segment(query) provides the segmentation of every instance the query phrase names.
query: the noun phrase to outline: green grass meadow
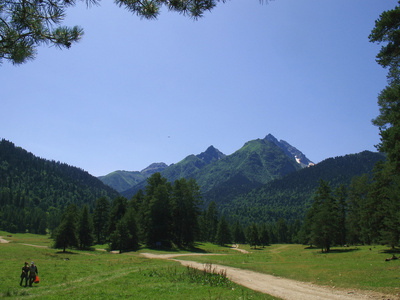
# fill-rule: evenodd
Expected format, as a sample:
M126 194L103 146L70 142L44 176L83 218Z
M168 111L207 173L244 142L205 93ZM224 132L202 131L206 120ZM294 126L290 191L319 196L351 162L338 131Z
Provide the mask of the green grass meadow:
M64 254L58 249L44 248L52 243L49 237L30 234L17 234L7 237L8 233L0 231L0 235L11 242L7 244L0 244L0 261L3 277L0 281L0 298L5 297L16 299L136 299L276 299L271 296L255 292L231 282L221 281L220 276L203 277L201 271L195 271L182 266L178 262L156 259L148 259L141 256L140 252L150 252L161 254L172 252L146 249L131 253L113 254L101 250L101 245L94 251L84 251L72 250ZM264 248L252 249L245 244L239 247L252 253L244 254L226 247L222 247L210 244L197 244L197 251L226 255L212 256L184 256L178 258L212 264L218 264L236 267L337 288L369 290L394 295L399 295L400 260L384 261L393 255L386 246L362 246L346 248L334 248L332 253L323 253L318 249L308 249L302 245L274 245ZM26 260L29 264L33 260L38 265L40 283L30 287L19 287L21 268ZM177 250L172 253L189 253ZM43 247L35 247L30 245L37 245Z
M0 231L0 235L11 242L7 244L0 244L0 264L3 276L0 282L0 298L28 299L277 299L268 295L256 292L230 282L220 282L219 276L215 275L204 279L201 271L195 271L182 266L176 262L164 260L144 258L137 252L118 254L113 254L103 251L84 251L72 250L64 254L58 249L34 247L28 245L50 246L52 242L48 237L29 234L13 234L12 237L7 237L8 233ZM29 287L19 287L21 269L25 261L29 262L34 261L38 268L40 283ZM220 247L219 251L229 253L234 251ZM150 252L147 248L140 252Z

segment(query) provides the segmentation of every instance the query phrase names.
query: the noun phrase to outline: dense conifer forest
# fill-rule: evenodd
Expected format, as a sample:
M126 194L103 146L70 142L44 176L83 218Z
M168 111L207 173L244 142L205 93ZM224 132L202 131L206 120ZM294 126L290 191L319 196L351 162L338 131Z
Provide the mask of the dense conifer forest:
M0 143L0 212L0 229L12 232L23 232L27 230L34 233L46 233L46 228L54 227L51 223L59 218L64 208L71 204L80 205L87 204L93 209L96 199L103 196L113 199L119 195L116 191L100 182L97 178L78 168L59 162L46 160L35 156L10 142L3 139Z

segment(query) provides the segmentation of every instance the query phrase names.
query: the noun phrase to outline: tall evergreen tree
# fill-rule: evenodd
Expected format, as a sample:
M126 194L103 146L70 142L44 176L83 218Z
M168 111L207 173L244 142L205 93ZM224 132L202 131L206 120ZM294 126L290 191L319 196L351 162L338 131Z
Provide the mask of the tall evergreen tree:
M347 211L346 225L347 229L347 241L352 244L363 243L370 243L371 239L365 230L364 226L366 222L370 221L369 217L365 216L366 200L368 195L369 183L369 179L366 174L359 177L354 177L350 185L348 190Z
M256 248L258 244L259 245L261 244L259 238L259 234L257 226L255 223L252 223L248 230L248 235L247 239L250 245L250 246Z
M372 214L372 219L371 230L373 233L373 241L389 245L393 248L398 245L399 241L400 222L399 215L400 208L399 183L395 181L397 177L393 175L392 164L384 164L383 162L377 164L375 170L368 198L371 206L376 207Z
M259 239L261 246L264 247L268 245L269 245L270 241L270 237L268 229L266 225L267 224L262 224L261 229L260 227Z
M171 232L175 243L179 245L186 245L190 246L193 245L198 227L198 221L200 198L200 190L196 182L192 179L188 181L184 178L179 179L181 180L176 180L172 188L171 203Z
M380 209L374 214L375 218L373 221L376 225L379 221L379 227L375 233L379 236L381 242L388 243L393 247L398 244L399 238L399 216L397 212L399 208L400 172L400 37L400 7L397 5L394 9L383 12L375 23L375 25L369 37L371 42L383 43L381 49L377 56L377 62L383 67L389 70L387 77L388 84L378 97L378 104L380 108L380 114L373 120L373 124L379 127L381 139L378 149L387 154L386 167L379 166L379 170L374 175L375 179L372 185L370 203L375 198L381 201Z
M115 231L116 227L116 225L122 218L124 216L127 209L127 199L121 196L119 196L112 201L112 203L109 216L108 230L109 234L110 234Z
M314 245L321 247L322 251L329 252L331 247L338 239L338 232L340 232L339 217L339 208L332 194L330 186L326 181L320 179L320 183L314 197L314 202L312 206L311 227L311 240Z
M218 224L218 212L216 203L214 201L210 202L210 203L206 212L206 240L210 242L214 242Z
M96 242L99 244L103 244L106 240L107 235L108 231L108 222L110 217L109 212L110 214L110 204L106 197L102 197L98 199L97 199L93 215L94 232L96 237Z
M346 234L347 236L346 228L347 200L347 193L346 188L344 185L340 185L340 186L336 188L334 192L336 201L338 206L338 230L339 228L338 237L338 243L342 246L346 244Z
M230 227L228 223L225 219L224 216L221 216L217 226L217 230L215 240L215 242L219 245L223 246L232 242L231 232Z
M56 230L54 239L56 248L63 248L63 252L65 252L66 248L73 247L78 247L77 228L77 219L78 213L77 215L78 210L76 206L72 204L68 206L63 215L61 223Z
M162 177L160 173L157 172L147 179L148 184L146 187L146 194L142 212L144 217L143 219L142 230L144 237L144 242L149 246L153 247L161 243L169 243L171 239L170 233L171 217L170 201L171 189L171 185L166 178Z
M133 208L132 207L128 207L127 211L124 216L123 219L125 222L127 226L129 233L128 250L135 250L139 247L138 233L136 219L136 214Z
M288 233L288 226L286 220L285 220L282 218L281 218L277 221L276 226L276 231L277 235L278 243L288 243L289 238Z
M126 219L121 219L116 223L115 230L111 233L110 238L110 250L119 250L119 253L129 250L130 240L131 238L128 226Z
M133 208L135 212L139 212L140 209L144 201L145 197L144 193L142 189L140 189L131 199L128 204L128 206L133 207Z
M90 248L93 244L94 239L93 236L93 226L90 214L89 213L89 209L87 205L85 205L82 210L79 221L78 232L79 248L84 249Z
M242 244L246 243L246 239L243 228L239 221L235 221L233 225L232 226L232 234L233 242L238 244Z
M382 172L385 164L382 162L378 162L375 166L373 172L373 177L368 187L368 193L366 197L359 207L360 211L360 225L361 241L366 244L379 243L381 238L380 235L383 228L383 221L385 213L385 205L388 201L385 196L385 192L388 188L387 184L385 184L386 179L382 178L383 173Z
M388 85L380 94L378 98L378 104L380 108L380 114L372 123L380 128L381 142L377 148L382 152L387 153L387 159L389 163L393 165L393 168L396 174L400 174L400 67L400 38L400 7L396 6L394 9L383 12L375 23L375 25L369 37L371 42L382 43L381 49L377 56L377 62L383 67L389 70L387 77L388 81Z

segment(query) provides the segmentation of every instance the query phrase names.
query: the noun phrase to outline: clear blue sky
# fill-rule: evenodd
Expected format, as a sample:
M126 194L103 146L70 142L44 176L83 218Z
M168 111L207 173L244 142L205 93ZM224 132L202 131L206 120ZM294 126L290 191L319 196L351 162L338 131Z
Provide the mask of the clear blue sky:
M65 24L82 26L85 31L84 39L69 50L59 50L53 47L40 47L36 60L17 67L5 61L0 68L0 103L1 107L0 136L41 157L62 162L79 167L96 176L104 175L116 170L141 170L154 162L176 163L188 155L201 153L211 144L227 155L235 152L247 141L264 137L269 133L293 145L316 163L328 158L368 150L375 151L375 146L379 141L379 130L370 123L378 115L377 96L386 84L386 71L374 61L380 46L368 42L368 36L381 12L395 7L397 0L277 0L261 5L258 0L232 0L222 4L197 22L164 9L157 21L143 20L108 1L103 1L101 6L87 9L83 3L69 10Z

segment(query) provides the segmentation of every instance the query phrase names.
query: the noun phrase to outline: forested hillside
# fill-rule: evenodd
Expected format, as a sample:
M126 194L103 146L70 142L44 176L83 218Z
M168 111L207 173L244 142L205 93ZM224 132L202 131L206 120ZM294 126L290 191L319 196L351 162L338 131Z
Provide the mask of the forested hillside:
M1 218L0 229L10 231L21 231L24 226L32 232L44 232L47 227L47 215L55 216L68 205L73 203L79 206L87 203L92 208L97 198L104 196L111 198L118 197L118 192L103 184L100 180L79 168L73 167L63 163L47 160L37 157L12 143L3 139L0 143L0 214Z
M377 161L385 159L384 154L365 151L358 154L353 154L340 157L326 159L315 166L303 169L297 172L293 172L282 178L270 182L246 194L241 195L228 201L218 202L216 197L211 199L217 202L218 208L230 221L239 220L244 224L267 222L275 222L279 219L282 218L288 221L303 220L307 211L311 205L312 199L321 178L326 181L334 188L342 184L348 186L354 176L360 176L365 173L371 174L373 168ZM204 196L210 198L206 193Z
M137 184L143 181L147 178L145 175L138 171L122 171L118 170L120 171L115 171L104 176L101 176L97 178L102 181L105 184L113 188L117 191L120 192L124 191L128 189L132 186Z

